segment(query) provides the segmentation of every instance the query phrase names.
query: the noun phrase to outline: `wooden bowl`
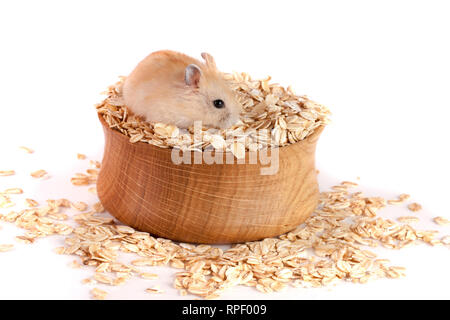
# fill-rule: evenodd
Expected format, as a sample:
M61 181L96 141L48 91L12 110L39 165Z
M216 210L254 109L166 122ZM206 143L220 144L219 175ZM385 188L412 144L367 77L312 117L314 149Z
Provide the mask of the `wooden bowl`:
M172 149L165 149L141 142L131 144L128 137L108 127L102 116L99 116L105 135L105 146L102 164L97 183L97 191L101 202L107 211L123 223L154 235L178 241L196 243L230 243L252 241L264 238L277 236L293 229L304 221L313 211L317 205L319 193L315 167L315 147L323 127L318 127L313 134L304 140L288 146L279 148L279 168L277 173L272 175L261 175L260 168L268 167L258 160L256 164L248 164L250 153L246 153L246 164L174 164L171 159Z

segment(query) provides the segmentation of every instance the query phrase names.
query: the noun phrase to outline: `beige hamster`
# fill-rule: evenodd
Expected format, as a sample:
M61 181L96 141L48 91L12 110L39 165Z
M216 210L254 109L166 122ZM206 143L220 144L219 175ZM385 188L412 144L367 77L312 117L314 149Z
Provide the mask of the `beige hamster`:
M181 128L187 128L200 120L203 125L218 128L228 128L238 120L242 107L233 91L217 67L212 56L206 53L201 54L205 63L178 52L165 50L152 53L142 60L125 80L123 88L124 102L131 111L137 115L143 116L147 122L159 122L176 125Z

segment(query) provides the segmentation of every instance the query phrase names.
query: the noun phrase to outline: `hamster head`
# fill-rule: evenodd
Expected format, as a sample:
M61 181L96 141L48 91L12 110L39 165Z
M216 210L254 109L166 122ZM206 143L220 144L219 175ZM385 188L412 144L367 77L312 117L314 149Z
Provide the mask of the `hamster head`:
M229 84L221 72L217 70L216 65L212 56L206 53L202 53L205 63L202 67L192 64L188 65L185 70L185 83L189 89L196 105L200 106L200 108L192 108L189 112L189 118L202 121L202 125L223 128L228 128L238 121L242 106L238 99L236 94L231 88Z

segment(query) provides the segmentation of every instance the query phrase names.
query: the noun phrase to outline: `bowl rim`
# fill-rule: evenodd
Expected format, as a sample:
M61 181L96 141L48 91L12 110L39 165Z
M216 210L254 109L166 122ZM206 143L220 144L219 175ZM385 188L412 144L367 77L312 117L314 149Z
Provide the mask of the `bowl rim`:
M313 133L304 139L287 145L285 146L277 147L282 153L282 150L287 150L287 148L292 148L299 147L304 144L309 143L314 143L318 139L320 135L323 131L326 125L322 124L316 128ZM129 137L125 135L117 130L115 130L109 126L104 118L103 114L97 112L98 117L101 124L102 124L103 128L113 132L113 134L120 135L121 140L126 138L129 142ZM143 141L138 141L131 144L135 144L145 146L152 148L156 148L161 152L171 153L174 148L172 147L165 148L161 147L148 143L142 142ZM215 150L213 151L224 154L230 154L230 152L217 151ZM253 152L251 151L246 151L246 154ZM196 150L192 150L196 152L200 152L201 151ZM203 153L202 149L201 153Z

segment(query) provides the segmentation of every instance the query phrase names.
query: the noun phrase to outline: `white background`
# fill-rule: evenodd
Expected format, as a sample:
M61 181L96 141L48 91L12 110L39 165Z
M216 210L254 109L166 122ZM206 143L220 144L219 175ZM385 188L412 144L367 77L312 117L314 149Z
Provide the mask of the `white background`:
M449 235L450 227L439 227L430 220L439 215L450 219L449 198L450 76L450 11L447 1L227 1L122 1L1 1L0 6L0 43L1 141L0 170L15 169L17 176L0 178L0 189L22 187L26 196L39 200L61 197L94 203L96 199L83 188L71 186L69 179L72 174L86 170L87 161L76 160L76 153L86 153L90 158L102 160L103 136L93 105L103 99L99 93L121 75L127 75L136 64L150 52L162 49L178 50L197 57L203 50L212 53L222 71L245 71L256 77L271 75L274 81L293 88L328 106L333 111L333 123L326 128L319 142L317 153L317 164L321 189L344 180L354 180L360 176L361 191L390 198L405 192L422 205L421 222L416 228L441 230L441 235ZM247 287L235 288L221 297L231 299L244 299L428 298L449 299L450 257L448 248L420 245L398 251L379 249L380 257L390 258L393 264L407 267L407 277L399 280L379 280L363 285L344 283L332 288L314 289L289 289L281 293L265 295ZM0 298L89 299L89 287L79 282L92 274L92 270L78 270L67 267L73 257L55 255L51 249L62 244L62 236L41 240L30 246L18 244L12 252L0 253ZM156 268L161 280L132 282L126 286L108 289L112 299L181 299L171 286L173 269ZM23 233L12 225L1 223L0 243L14 243L14 236ZM392 218L412 214L403 206L387 209L384 216ZM35 169L46 169L52 178L36 182L28 174ZM159 283L167 293L159 296L146 294L143 289ZM37 150L29 156L17 149L22 144Z

